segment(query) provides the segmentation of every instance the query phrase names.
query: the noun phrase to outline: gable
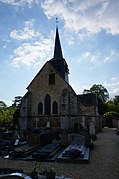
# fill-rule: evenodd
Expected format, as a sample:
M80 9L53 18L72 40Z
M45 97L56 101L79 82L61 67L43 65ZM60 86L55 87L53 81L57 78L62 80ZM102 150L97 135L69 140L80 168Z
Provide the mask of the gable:
M50 63L46 62L44 66L42 68L34 78L31 82L27 88L30 91L39 90L44 89L45 90L49 88L55 89L56 88L60 88L60 86L64 87L62 86L66 87L68 84L61 76L53 67ZM55 79L52 79L53 78Z

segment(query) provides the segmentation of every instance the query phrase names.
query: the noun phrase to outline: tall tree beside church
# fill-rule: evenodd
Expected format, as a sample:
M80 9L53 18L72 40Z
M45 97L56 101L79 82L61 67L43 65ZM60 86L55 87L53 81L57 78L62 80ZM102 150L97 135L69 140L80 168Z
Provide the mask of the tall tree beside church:
M83 92L84 94L89 93L96 93L98 98L103 102L101 103L105 103L109 98L109 94L106 88L104 87L100 84L96 85L95 83L89 90L85 89L84 90Z
M106 111L106 105L105 104L106 102L109 98L109 94L106 88L104 87L100 84L96 85L95 83L89 90L85 89L84 88L83 94L92 93L93 93L97 94L98 100L98 111L100 115L103 115Z

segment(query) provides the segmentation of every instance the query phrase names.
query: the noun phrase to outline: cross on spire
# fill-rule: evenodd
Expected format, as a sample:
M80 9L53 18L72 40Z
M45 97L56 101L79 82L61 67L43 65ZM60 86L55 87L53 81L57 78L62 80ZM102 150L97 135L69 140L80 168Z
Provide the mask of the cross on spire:
M56 16L56 24L58 27L58 18Z

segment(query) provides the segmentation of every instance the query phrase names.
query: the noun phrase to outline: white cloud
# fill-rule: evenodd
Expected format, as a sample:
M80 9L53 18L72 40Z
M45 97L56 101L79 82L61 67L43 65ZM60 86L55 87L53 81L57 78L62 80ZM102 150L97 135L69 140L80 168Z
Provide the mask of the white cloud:
M78 61L77 59L77 63L78 63L85 60L89 62L93 62L94 63L95 62L97 57L98 57L98 54L96 55L91 52L87 51L88 52L83 53L79 59Z
M114 96L119 95L119 79L116 77L112 77L109 82L104 82L104 85L108 91L108 89L109 89L108 93L109 91L110 97L114 97L116 97Z
M3 46L3 50L4 49L8 47L8 45L12 42L8 39L4 38L2 40L3 44L2 48Z
M57 17L63 19L65 24L65 28L78 34L79 36L84 38L91 35L95 34L99 32L103 29L106 30L107 33L111 33L113 35L119 34L119 19L118 21L119 13L119 4L117 0L90 0L74 0L76 1L71 0L67 1L67 0L62 1L58 0L46 0L42 2L42 7L44 11L48 18Z
M12 60L12 64L16 67L18 67L22 64L29 66L33 65L33 64L35 65L37 63L41 63L39 62L46 61L48 59L51 54L53 45L52 36L51 34L51 37L47 39L46 39L42 37L39 41L32 43L25 43L23 44L19 47L15 49L12 58L11 56Z
M114 82L112 81L117 81L119 79L117 77L113 77L109 80L111 81Z
M25 22L25 27L21 30L14 30L10 33L10 37L14 39L22 41L23 40L25 40L32 39L32 38L40 36L40 33L39 32L34 30L33 28L35 21L36 20L32 19L30 20Z
M114 87L119 85L119 81L111 83L106 83L105 81L105 86L110 87Z
M117 95L118 94L119 96L119 87L118 89L114 89L112 93L113 94Z
M33 0L0 0L0 2L1 2L15 6L19 6L24 7L26 5L28 5L28 7L32 7L31 6L33 2Z
M104 63L110 62L114 61L117 55L118 55L116 51L112 50L108 53L110 54L104 58Z

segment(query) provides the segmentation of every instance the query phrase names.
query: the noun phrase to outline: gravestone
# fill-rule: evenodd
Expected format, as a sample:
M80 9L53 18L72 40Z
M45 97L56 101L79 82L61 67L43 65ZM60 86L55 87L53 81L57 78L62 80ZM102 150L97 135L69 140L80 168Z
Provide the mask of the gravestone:
M94 122L90 121L92 122L89 122L89 132L91 136L94 136L96 133L95 129L95 125Z
M74 144L85 145L85 136L83 136L79 134L72 133L70 136L70 144Z
M64 146L64 147L69 145L68 134L68 130L66 129L61 129L61 145Z

